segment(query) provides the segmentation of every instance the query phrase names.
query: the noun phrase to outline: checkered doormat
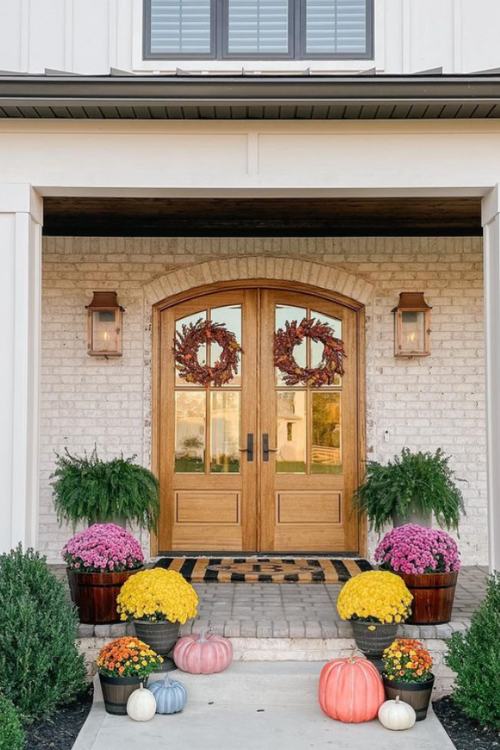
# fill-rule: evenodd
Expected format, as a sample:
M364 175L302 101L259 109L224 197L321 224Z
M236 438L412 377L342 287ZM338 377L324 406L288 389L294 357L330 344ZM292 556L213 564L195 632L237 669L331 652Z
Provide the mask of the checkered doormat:
M197 557L161 557L154 566L179 571L188 581L202 583L258 582L263 583L336 583L343 582L363 571L371 570L372 566L367 560L355 558L320 558L314 559L306 558L245 557L233 558L225 557L219 558Z

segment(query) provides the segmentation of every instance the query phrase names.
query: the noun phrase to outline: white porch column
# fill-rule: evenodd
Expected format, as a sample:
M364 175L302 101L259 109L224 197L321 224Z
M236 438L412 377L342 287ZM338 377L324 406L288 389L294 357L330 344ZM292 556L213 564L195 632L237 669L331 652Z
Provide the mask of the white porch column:
M489 521L489 558L491 570L500 570L500 194L498 185L482 199L482 214L484 257L485 324L486 364L486 397L487 419L488 473Z
M38 410L41 286L41 232L43 212L42 200L29 184L0 184L0 398L0 551L5 551L20 542L25 546L36 545L38 502L38 437L39 429Z

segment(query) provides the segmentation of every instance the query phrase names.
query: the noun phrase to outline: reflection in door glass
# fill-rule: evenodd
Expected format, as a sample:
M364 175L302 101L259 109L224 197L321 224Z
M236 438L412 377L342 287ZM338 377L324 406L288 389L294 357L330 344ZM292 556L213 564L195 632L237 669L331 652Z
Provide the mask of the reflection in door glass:
M242 322L241 305L229 305L216 308L212 308L210 314L212 322L225 324L226 329L234 334L239 345L241 346L242 328ZM220 357L222 350L220 346L215 342L210 344L210 366L214 365ZM233 386L241 384L242 359L240 355L237 375L228 383Z
M307 309L305 308L288 305L281 305L277 304L275 310L275 331L284 328L286 322L291 322L295 321L300 322L307 317ZM305 339L302 343L294 347L293 354L295 360L300 367L307 367L307 344ZM283 385L284 381L279 370L276 368L276 379L277 385Z
M187 326L195 323L199 320L206 320L207 316L206 311L202 310L191 315L178 319L175 327L176 333L182 331L183 324ZM207 359L206 345L202 345L198 350L198 360L201 366L205 366ZM180 384L189 385L183 377L181 377L176 367L176 384Z
M277 452L276 471L280 473L306 473L306 450L307 440L306 411L306 391L279 391L277 395Z
M311 473L319 474L334 473L341 473L342 469L341 444L341 395L339 391L317 391L312 393L312 436Z
M184 390L176 392L175 397L175 472L180 473L204 472L205 448L206 392Z
M239 452L240 438L240 391L212 391L211 396L211 449L210 472L233 473L240 471L240 456Z
M311 317L314 318L320 322L328 325L333 329L335 337L342 339L342 321L338 319L316 311L311 311ZM315 368L320 366L323 354L324 345L320 342L311 341L311 367ZM334 385L341 385L341 377L337 375L335 377Z

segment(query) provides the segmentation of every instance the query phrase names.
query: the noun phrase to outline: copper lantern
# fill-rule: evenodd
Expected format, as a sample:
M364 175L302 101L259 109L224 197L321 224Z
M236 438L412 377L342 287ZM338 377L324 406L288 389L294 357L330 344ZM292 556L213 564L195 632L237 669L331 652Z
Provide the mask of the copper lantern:
M394 353L396 357L417 357L430 355L430 323L431 307L426 303L423 292L401 292L398 305L392 311L394 315L394 342L395 348Z
M86 308L88 312L88 354L92 356L115 357L122 355L122 320L124 308L118 304L116 291L94 291L92 301Z

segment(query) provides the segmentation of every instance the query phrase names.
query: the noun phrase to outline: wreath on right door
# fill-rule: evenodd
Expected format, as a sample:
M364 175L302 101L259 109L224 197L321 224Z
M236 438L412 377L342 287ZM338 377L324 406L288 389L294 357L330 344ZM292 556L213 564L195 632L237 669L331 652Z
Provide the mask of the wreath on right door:
M285 384L289 386L304 385L315 387L334 384L336 374L342 376L344 372L344 359L346 355L343 341L335 336L332 327L318 320L304 318L301 322L295 321L288 321L274 334L274 364L282 373ZM320 365L314 368L300 367L296 361L293 352L294 348L306 338L322 343L324 348Z

